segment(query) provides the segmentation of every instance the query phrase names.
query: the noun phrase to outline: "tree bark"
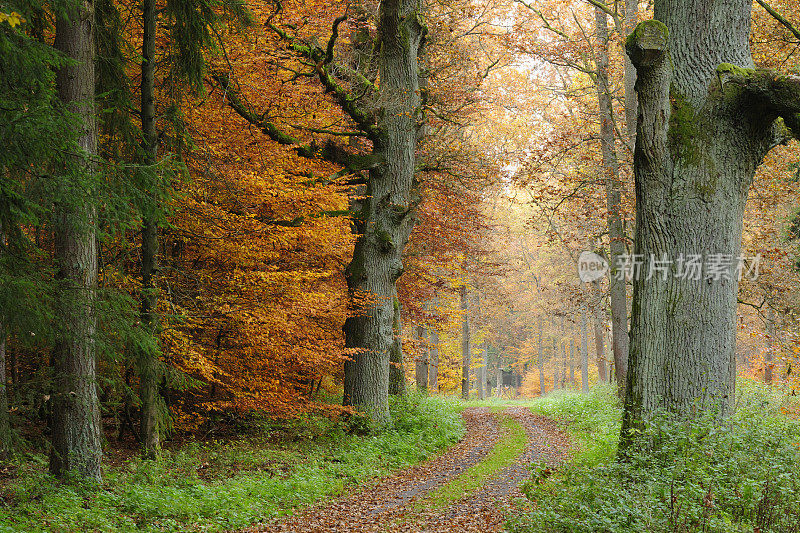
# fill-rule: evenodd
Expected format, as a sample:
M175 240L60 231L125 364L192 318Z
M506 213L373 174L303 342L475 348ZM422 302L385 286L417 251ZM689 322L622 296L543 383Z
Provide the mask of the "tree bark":
M421 353L415 358L415 370L416 386L417 390L427 392L428 384L428 377L429 346L426 331L423 326L417 326L417 338L420 350Z
M603 166L605 176L607 205L607 221L609 237L609 253L610 275L609 287L616 380L621 396L624 395L628 354L627 299L627 287L624 277L620 275L621 262L626 250L621 201L622 185L619 174L619 167L615 145L614 122L612 98L608 78L609 65L608 52L608 35L607 14L599 9L595 9L598 46L597 59L597 90L600 118L600 135Z
M4 326L0 325L0 457L5 457L12 451L12 437L10 419L6 369L6 335Z
M78 196L62 179L62 202L56 206L54 225L54 245L60 290L56 319L61 328L54 349L54 381L52 447L50 458L50 471L59 478L71 474L100 482L101 475L100 417L96 386L96 358L94 337L96 328L95 295L97 276L97 256L95 226L96 211L89 195ZM78 171L90 175L94 170L91 159L97 152L97 141L94 100L94 8L89 0L83 0L56 20L55 48L75 62L57 71L56 80L59 98L82 120L78 143L86 155L78 156Z
M470 337L469 306L466 285L462 285L460 289L460 303L462 315L462 399L469 400L469 390L471 359L471 341Z
M434 393L438 392L438 376L439 354L439 339L438 332L434 329L430 329L431 348L430 355L429 386L429 390Z
M154 92L156 59L155 54L157 18L155 0L142 0L143 36L140 92L141 96L142 148L142 164L152 167L156 164L158 141L156 127ZM160 454L159 407L158 389L160 377L159 352L145 348L139 354L140 393L141 407L141 433L144 457L155 458ZM158 230L154 205L145 205L142 224L141 269L142 284L141 293L141 316L143 327L155 336L157 301L157 291L155 285L155 277L157 268Z
M417 0L386 0L380 3L379 12L381 110L378 127L381 133L374 148L376 154L381 155L384 163L371 170L362 214L356 222L360 234L355 244L353 259L346 272L349 292L353 295L368 295L375 301L361 312L348 318L344 326L346 347L357 351L345 364L344 405L353 405L365 411L375 423L382 425L389 421L388 402L389 360L393 339L393 331L395 282L402 273L402 253L414 224L414 199L417 135L417 120L421 119L418 58L425 30L422 24L421 3Z
M754 70L748 42L751 4L746 0L722 2L695 2L691 0L655 0L655 20L640 23L625 46L637 70L637 87L639 100L635 168L637 215L635 250L645 261L642 270L646 274L655 264L651 258L673 262L665 274L634 276L631 346L621 442L623 451L630 442L633 428L642 428L657 410L667 410L686 417L700 410L712 410L722 416L731 411L735 384L735 337L738 270L745 199L756 169L776 139L775 118L782 117L790 127L799 125L795 115L800 111L800 77L778 76L768 71ZM700 255L701 275L680 275L691 268L693 256Z
M9 392L10 400L12 407L19 401L20 387L19 365L18 350L13 348L10 351L10 375L12 387L10 387Z

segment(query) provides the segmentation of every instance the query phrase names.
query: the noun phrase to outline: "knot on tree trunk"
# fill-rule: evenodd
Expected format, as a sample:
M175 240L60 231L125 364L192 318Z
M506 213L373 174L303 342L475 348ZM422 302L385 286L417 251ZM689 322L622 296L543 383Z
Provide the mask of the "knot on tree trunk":
M645 68L654 66L662 60L667 49L667 40L669 35L669 31L665 24L655 19L640 22L626 40L626 51L632 62L638 68Z

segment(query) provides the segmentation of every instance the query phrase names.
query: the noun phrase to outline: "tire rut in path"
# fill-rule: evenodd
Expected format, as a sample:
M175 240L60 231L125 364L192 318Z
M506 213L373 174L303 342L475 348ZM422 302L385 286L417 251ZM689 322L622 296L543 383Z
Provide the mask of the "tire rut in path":
M544 460L553 466L563 460L568 441L551 420L531 413L529 409L518 407L508 408L505 412L516 419L525 429L528 441L526 450L517 462L501 471L474 494L457 502L449 508L433 510L414 510L413 503L482 460L495 445L500 437L496 416L486 407L466 408L462 415L465 421L466 437L438 457L393 475L353 494L304 509L279 521L252 528L246 531L293 532L375 532L379 531L414 532L479 531L483 533L502 530L504 511L513 498L521 496L517 486L529 475L526 467L530 462Z
M477 491L471 495L456 502L447 509L426 511L404 527L398 526L391 530L397 532L447 532L451 531L484 533L502 531L505 519L514 499L524 497L519 486L530 477L528 466L535 462L543 462L552 467L556 467L566 459L570 448L569 438L557 426L555 422L549 418L531 413L530 409L522 407L509 407L503 412L514 418L524 428L527 438L527 446L522 455L512 464L491 478Z

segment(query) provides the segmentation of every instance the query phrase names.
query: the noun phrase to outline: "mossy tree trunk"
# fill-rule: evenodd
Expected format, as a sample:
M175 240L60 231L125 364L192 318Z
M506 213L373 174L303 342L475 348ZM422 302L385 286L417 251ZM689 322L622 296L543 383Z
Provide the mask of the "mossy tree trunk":
M101 479L100 413L97 393L95 337L96 324L95 295L97 278L96 211L90 193L77 194L79 187L71 188L70 177L61 179L59 195L62 199L54 216L54 248L60 286L56 321L61 328L53 352L54 368L53 420L50 472L60 477L70 474L97 481ZM59 69L56 79L59 98L80 118L81 126L78 142L84 153L76 165L78 174L90 175L94 170L91 158L98 152L94 101L95 97L94 54L94 9L91 2L83 0L57 18L54 47L74 62ZM79 181L90 182L86 177L78 177Z
M776 119L782 116L789 127L797 128L800 108L800 78L754 69L748 43L751 3L747 0L720 2L696 2L692 0L655 0L654 20L641 23L627 41L627 51L637 69L638 112L635 169L637 216L635 251L643 260L640 275L634 277L630 356L622 435L623 450L630 441L632 427L641 429L652 415L662 409L687 417L698 411L715 409L721 416L730 411L734 396L736 308L743 214L747 193L757 166L779 137ZM697 275L693 269L696 262L703 266Z
M143 35L140 91L141 96L142 150L142 163L152 168L156 163L158 143L156 125L154 92L155 88L155 67L156 31L157 17L155 0L143 0L142 8ZM152 459L160 454L159 407L158 385L160 377L158 352L144 347L138 355L140 383L141 417L141 435L144 455ZM155 277L157 269L158 227L154 212L156 206L146 206L142 223L141 268L142 285L141 290L141 316L143 326L152 332L156 326L157 292L155 285Z
M6 457L10 452L12 448L12 440L9 408L6 367L6 335L4 326L0 323L0 458Z
M419 82L418 56L424 40L425 29L421 21L421 2L417 0L386 0L380 3L378 23L380 39L380 98L382 105L378 119L379 136L373 140L375 154L380 156L382 163L371 170L363 208L358 223L359 236L355 245L353 259L347 270L348 288L351 294L368 296L372 301L363 312L348 318L344 326L346 347L356 351L345 364L344 403L362 409L378 424L388 423L389 359L394 340L393 334L395 283L402 272L402 252L414 225L416 152L418 133L418 122L422 121Z

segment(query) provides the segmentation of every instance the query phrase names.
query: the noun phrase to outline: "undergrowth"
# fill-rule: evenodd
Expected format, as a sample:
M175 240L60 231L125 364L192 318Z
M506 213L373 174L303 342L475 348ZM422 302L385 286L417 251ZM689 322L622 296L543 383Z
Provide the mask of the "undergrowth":
M611 389L597 389L589 395L563 394L539 400L533 409L559 418L586 449L575 460L554 472L534 464L532 480L523 488L531 503L522 507L509 524L511 530L517 532L609 533L674 532L734 533L738 532L791 533L800 531L800 452L800 424L782 414L786 398L752 382L741 382L735 413L722 424L709 415L687 422L664 416L652 424L638 444L650 443L652 452L634 452L626 462L615 461L617 434L619 430L619 411Z
M262 433L234 441L189 444L173 451L166 451L160 460L146 461L136 457L119 466L106 468L102 485L98 487L57 481L48 474L46 456L32 454L5 467L14 473L13 479L0 481L0 531L40 532L131 531L159 532L220 531L240 528L290 512L294 507L316 501L422 460L438 452L462 437L464 429L456 401L434 397L411 396L392 400L392 426L380 432L354 431L359 424L332 421L321 417L311 417L278 425L264 423Z

